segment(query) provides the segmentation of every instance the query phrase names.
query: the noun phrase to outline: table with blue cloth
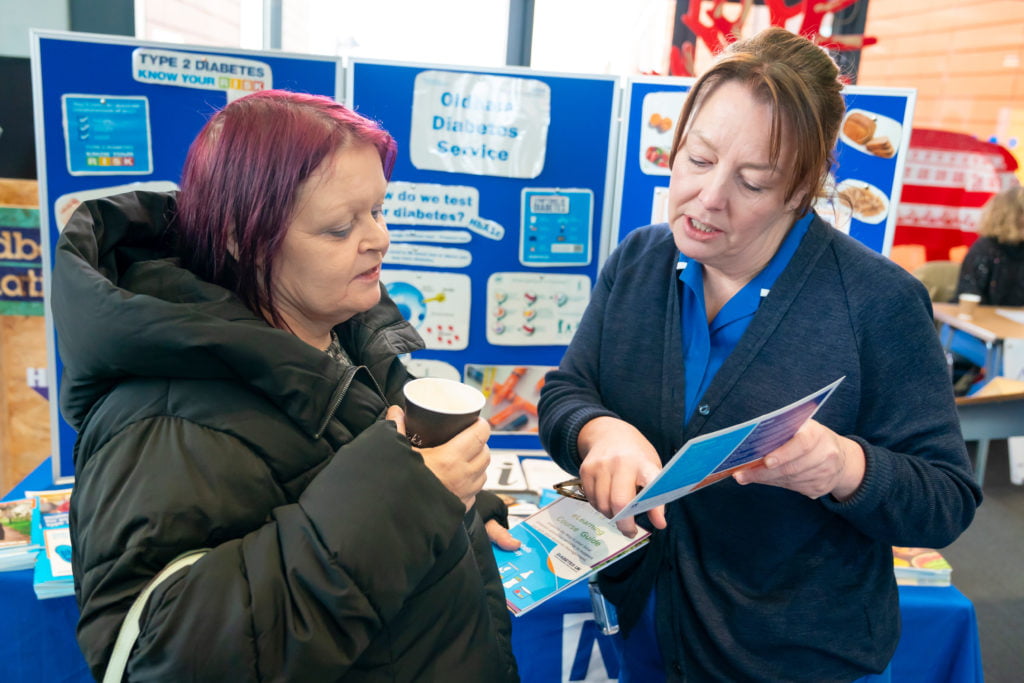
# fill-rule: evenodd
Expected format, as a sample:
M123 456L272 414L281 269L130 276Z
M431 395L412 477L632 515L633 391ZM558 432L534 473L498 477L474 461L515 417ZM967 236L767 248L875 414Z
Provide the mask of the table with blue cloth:
M902 624L902 636L893 659L885 674L861 679L864 683L890 681L897 683L981 683L983 679L977 624L973 604L955 587L928 587L906 586L899 589ZM598 682L615 681L618 676L618 666L611 638L601 634L593 618L586 582L581 582L523 615L513 619L513 645L523 683L562 683L572 681Z
M93 680L75 640L75 630L79 612L74 596L51 598L40 600L36 597L33 587L33 570L26 570L0 572L0 680L4 683L24 683L42 681L69 683ZM53 484L51 460L47 459L13 490L3 497L4 501L24 498L24 492L67 487Z
M0 572L0 682L9 683L56 681L67 683L92 680L74 637L78 611L73 596L37 600L32 585L32 570ZM955 587L900 587L903 634L886 676L864 680L926 683L967 683L983 681L977 626L973 604ZM618 679L618 667L611 638L601 635L593 618L586 582L581 582L522 616L513 618L513 644L523 683L604 682ZM3 499L8 500L24 497L23 491L54 488L48 460Z

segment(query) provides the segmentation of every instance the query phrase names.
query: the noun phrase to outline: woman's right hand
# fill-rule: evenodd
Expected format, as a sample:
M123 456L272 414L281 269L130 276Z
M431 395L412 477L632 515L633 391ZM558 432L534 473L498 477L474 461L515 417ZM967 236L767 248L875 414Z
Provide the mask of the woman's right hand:
M578 444L583 459L580 469L582 488L592 506L610 519L636 496L637 491L651 482L662 469L660 458L652 445L635 427L617 418L602 415L586 423L579 433ZM663 504L648 511L648 518L655 527L661 529L667 526ZM618 529L631 538L636 534L637 528L633 516L616 522Z
M475 502L476 495L483 487L486 481L486 470L490 462L490 452L487 442L491 432L489 422L479 417L476 422L445 443L431 448L413 448L422 455L425 464L449 491L463 501L468 512ZM398 406L390 406L385 418L395 422L400 432L404 433L404 411Z

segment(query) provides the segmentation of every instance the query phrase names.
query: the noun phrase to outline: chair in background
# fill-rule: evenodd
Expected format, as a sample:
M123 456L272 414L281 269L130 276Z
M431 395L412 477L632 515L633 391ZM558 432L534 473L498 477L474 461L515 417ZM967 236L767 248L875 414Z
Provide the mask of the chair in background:
M904 244L891 246L889 258L909 272L912 272L927 261L926 248L924 244Z
M962 263L969 249L968 245L960 245L949 248L949 260L956 263Z
M930 261L920 265L912 270L912 274L926 286L930 297L933 302L949 302L953 300L957 287L961 265L959 262L949 261Z

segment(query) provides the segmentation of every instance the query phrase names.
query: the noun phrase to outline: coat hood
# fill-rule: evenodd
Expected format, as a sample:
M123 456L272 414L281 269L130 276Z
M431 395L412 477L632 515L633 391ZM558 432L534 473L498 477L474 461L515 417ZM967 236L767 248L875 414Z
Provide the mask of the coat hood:
M175 216L175 195L138 191L86 202L71 217L55 247L51 302L59 353L63 364L60 403L63 416L77 430L90 410L115 384L134 378L202 379L235 380L257 388L312 436L320 428L347 369L320 351L313 348L289 332L272 328L229 290L202 280L179 264L168 247L168 228ZM361 349L360 362L371 364L376 357L389 357L422 348L423 344L415 330L403 318L382 287L382 303L338 327ZM364 379L373 384L368 371Z

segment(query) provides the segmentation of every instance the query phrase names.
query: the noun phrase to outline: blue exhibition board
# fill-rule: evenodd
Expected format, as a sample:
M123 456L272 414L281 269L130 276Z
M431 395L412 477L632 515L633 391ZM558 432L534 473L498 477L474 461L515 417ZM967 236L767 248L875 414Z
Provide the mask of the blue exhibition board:
M392 296L429 345L415 356L413 372L454 377L479 386L491 398L483 416L495 418L492 447L538 449L534 417L527 408L535 403L545 370L558 364L582 314L597 274L609 216L620 84L615 77L547 74L523 69L471 71L446 67L355 60L348 66L348 101L362 114L381 121L398 141L399 152L384 210L393 241L382 276Z
M849 234L875 251L888 255L892 246L904 176L904 168L911 136L916 89L872 88L849 85L844 91L848 117L861 111L876 121L875 139L888 138L892 147L892 156L882 156L871 153L865 145L852 140L841 130L836 152L835 182L838 193L853 190L854 207ZM858 209L861 198L865 198L867 208ZM824 207L819 207L819 211L824 213Z
M32 64L36 141L40 186L40 215L47 297L53 258L52 249L59 235L58 223L81 199L134 186L160 189L176 185L189 145L209 116L233 98L249 92L273 87L339 97L341 90L341 67L336 59L218 48L161 44L116 37L52 31L32 32ZM74 474L72 453L76 434L59 414L58 401L61 366L48 304L46 314L49 355L54 482L69 482Z
M622 131L619 142L620 148L618 158L620 182L616 186L616 210L610 237L609 251L633 230L650 224L666 221L667 195L670 173L668 157L672 144L676 120L694 78L637 77L627 80L623 104Z
M884 151L875 153L863 142L852 139L842 130L835 151L837 162L833 172L835 189L852 200L852 206L836 201L823 201L816 205L816 210L873 250L887 255L892 244L907 152L909 145L916 91L911 89L848 86L843 91L847 106L847 117L860 112L875 122L872 140L882 143ZM613 224L611 247L615 245L634 229L666 220L667 200L665 193L669 183L667 161L677 117L693 79L657 77L636 77L627 81L624 97L624 129L621 135L615 218Z
M58 226L82 199L132 188L175 188L190 143L208 117L232 98L270 87L340 96L360 113L380 121L398 141L399 152L383 210L392 240L382 277L393 299L426 340L427 349L407 359L413 374L456 377L480 388L490 397L483 413L493 424L492 447L537 450L535 406L546 370L557 365L579 322L604 259L628 231L664 219L672 132L691 79L544 73L518 68L475 70L433 65L353 60L343 69L340 60L265 52L160 44L110 36L34 31L32 61L45 281L48 285ZM914 103L914 90L850 88L846 89L849 108L866 112L877 121L877 137L888 137L891 155L881 156L844 136L839 143L835 183L867 201L866 213L846 217L850 234L883 254L891 244ZM60 418L56 400L51 402L55 482L72 479L74 431ZM61 367L47 305L51 397L58 396Z

